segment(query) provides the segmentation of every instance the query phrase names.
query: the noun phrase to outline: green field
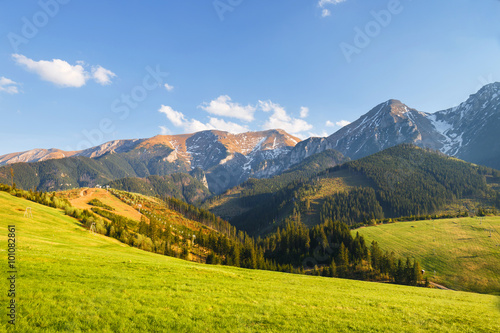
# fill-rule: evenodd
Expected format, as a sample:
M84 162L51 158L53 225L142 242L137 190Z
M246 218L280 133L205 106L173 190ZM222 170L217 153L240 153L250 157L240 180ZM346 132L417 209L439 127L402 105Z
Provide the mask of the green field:
M462 290L496 294L500 296L500 217L485 217L483 222L476 218L459 218L429 221L407 222L402 222L357 229L353 232L359 232L369 243L373 240L377 241L382 249L391 249L399 256L415 258L420 261L430 280L455 290Z
M198 264L144 252L121 244L115 240L89 233L75 220L65 216L60 211L10 196L0 191L1 260L3 267L7 268L7 225L15 224L18 249L17 259L18 271L16 290L18 306L16 328L18 332L59 331L84 332L138 331L155 332L179 331L184 332L253 332L257 331L274 332L328 331L347 332L491 332L500 330L500 298L496 296L317 277ZM7 325L7 269L2 269L0 305L1 330L13 328ZM26 206L33 208L33 219L23 218Z

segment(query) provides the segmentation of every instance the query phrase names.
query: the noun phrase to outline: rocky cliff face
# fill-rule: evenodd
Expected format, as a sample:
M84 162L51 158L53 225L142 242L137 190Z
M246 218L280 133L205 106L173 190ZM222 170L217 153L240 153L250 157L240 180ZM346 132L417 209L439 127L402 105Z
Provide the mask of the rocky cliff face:
M431 146L437 149L437 145L431 137L433 130L432 124L428 118L428 114L410 108L397 100L390 100L377 106L356 121L340 130L327 138L331 148L336 149L353 159L360 158L402 143L413 143L419 145Z
M484 87L477 93L470 96L468 100L456 107L435 113L430 117L437 131L440 135L441 151L446 154L451 155L470 162L487 165L495 168L500 169L500 83L494 83Z

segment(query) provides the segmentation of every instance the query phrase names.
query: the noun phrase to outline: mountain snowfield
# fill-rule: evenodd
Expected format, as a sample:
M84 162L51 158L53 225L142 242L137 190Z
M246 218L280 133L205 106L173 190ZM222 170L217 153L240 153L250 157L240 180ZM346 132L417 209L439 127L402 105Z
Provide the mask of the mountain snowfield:
M335 150L352 159L358 159L402 143L412 143L419 146L433 149L466 161L500 169L500 83L492 83L482 88L458 106L433 113L422 112L409 107L397 100L390 100L375 107L357 120L325 138L312 137L303 141L281 130L273 130L235 134L214 130L182 135L160 135L149 139L115 140L86 150L69 152L56 149L36 149L20 153L14 153L0 156L0 165L24 162L37 162L64 158L85 157L93 159L101 159L115 153L128 161L132 159L150 166L152 160L156 166L147 171L144 176L155 173L159 165L163 164L163 174L174 172L189 172L196 169L203 170L210 190L216 194L243 182L249 178L267 178L281 173L308 157L329 149Z

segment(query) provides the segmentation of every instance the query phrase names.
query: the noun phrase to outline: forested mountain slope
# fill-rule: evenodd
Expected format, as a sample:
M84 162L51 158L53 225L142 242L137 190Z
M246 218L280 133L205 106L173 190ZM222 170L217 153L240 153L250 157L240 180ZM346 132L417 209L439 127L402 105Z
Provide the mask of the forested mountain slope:
M207 187L201 182L187 174L181 173L177 173L164 176L157 176L153 175L145 178L125 178L112 181L109 184L112 188L129 192L139 193L151 196L158 196L162 198L169 197L174 197L178 199L181 199L189 203L193 203L200 202L207 198L211 195Z
M287 219L300 220L310 226L332 219L345 222L351 225L368 222L373 219L395 218L404 216L436 214L452 207L463 210L495 206L500 207L498 191L494 190L500 181L500 171L471 164L439 153L407 144L403 144L362 159L345 163L302 179L291 182L274 193L266 195L254 190L263 187L261 182L271 182L276 178L247 182L247 189L236 193L229 192L210 202L211 210L222 215L236 226L254 234L266 233L274 229Z

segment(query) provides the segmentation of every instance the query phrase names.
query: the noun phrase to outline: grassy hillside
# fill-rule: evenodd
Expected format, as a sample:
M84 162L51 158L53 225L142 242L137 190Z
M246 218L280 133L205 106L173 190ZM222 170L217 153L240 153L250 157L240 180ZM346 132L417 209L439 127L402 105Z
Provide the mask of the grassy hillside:
M98 233L118 239L124 243L149 251L199 262L205 262L207 255L212 251L201 243L202 238L210 236L214 238L224 237L218 230L229 231L227 221L215 221L208 219L201 219L195 214L188 218L189 212L186 208L182 213L160 199L136 193L131 193L113 189L106 189L82 188L55 193L57 197L66 199L74 207L81 210L90 210L95 213L94 219ZM91 225L87 221L86 226L89 230ZM183 203L188 208L193 206ZM198 236L198 242L193 241ZM101 222L95 220L101 218ZM177 200L172 198L168 200Z
M140 221L142 214L135 208L125 203L108 191L104 189L86 188L81 188L77 189L71 190L56 193L59 196L68 199L72 206L79 209L91 209L95 206L88 203L95 199L113 208L115 213L124 217L138 221Z
M198 264L144 252L124 245L112 239L90 233L60 211L23 200L2 192L0 196L0 222L3 232L0 236L1 248L6 248L6 226L16 224L18 251L17 305L17 331L41 332L52 331L93 331L104 332L127 331L183 331L280 332L284 331L397 332L437 331L442 332L492 332L500 329L500 299L494 296L297 275ZM22 217L27 205L33 208L33 220ZM7 279L1 278L0 288L7 291ZM1 304L8 304L6 293L2 292L0 298ZM1 306L0 317L6 319L6 308ZM6 263L6 251L2 251L2 260Z
M415 258L420 261L430 279L451 289L500 294L500 217L485 217L484 220L473 218L450 219L431 221L404 222L357 229L352 232L358 232L369 242L376 240L382 249L391 249L399 256Z

